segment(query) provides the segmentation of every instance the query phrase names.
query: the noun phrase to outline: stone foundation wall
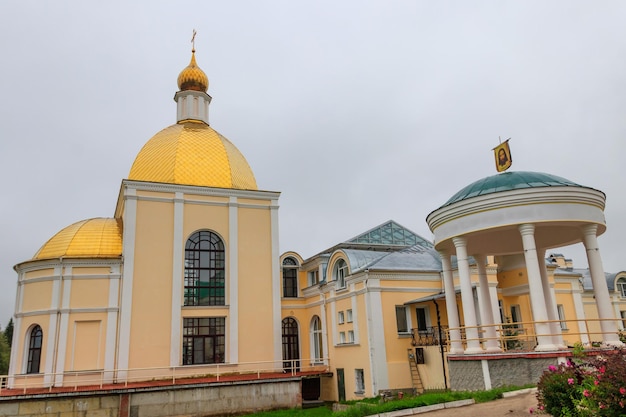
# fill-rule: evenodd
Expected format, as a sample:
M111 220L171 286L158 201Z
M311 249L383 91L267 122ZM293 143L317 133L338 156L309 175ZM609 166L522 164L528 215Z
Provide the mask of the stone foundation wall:
M248 381L244 383L213 384L204 386L184 387L154 387L149 389L119 390L105 394L93 392L89 393L66 393L33 395L28 398L13 397L9 398L0 398L0 417L200 417L243 413L280 408L292 408L301 406L301 391L299 378L279 381Z
M544 371L551 365L556 365L561 361L565 360L563 353L558 354L528 354L515 356L511 355L484 355L449 357L450 386L452 390L482 390L512 385L519 386L530 384L536 384Z

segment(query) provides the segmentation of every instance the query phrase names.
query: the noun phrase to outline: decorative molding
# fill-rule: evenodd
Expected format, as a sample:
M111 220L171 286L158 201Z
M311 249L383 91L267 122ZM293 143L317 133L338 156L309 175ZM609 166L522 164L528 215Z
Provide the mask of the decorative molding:
M146 191L165 192L174 193L179 192L185 194L192 194L206 196L230 197L241 198L266 200L271 199L276 200L280 196L280 192L269 191L247 190L207 187L162 183L146 182L124 179L121 185L135 190Z

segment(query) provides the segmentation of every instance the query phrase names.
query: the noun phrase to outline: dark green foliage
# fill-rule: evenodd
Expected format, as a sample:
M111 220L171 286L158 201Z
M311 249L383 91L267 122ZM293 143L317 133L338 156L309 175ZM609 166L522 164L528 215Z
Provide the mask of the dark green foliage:
M10 348L12 345L12 338L13 336L14 326L12 318L10 318L9 322L4 330L4 334L7 342Z

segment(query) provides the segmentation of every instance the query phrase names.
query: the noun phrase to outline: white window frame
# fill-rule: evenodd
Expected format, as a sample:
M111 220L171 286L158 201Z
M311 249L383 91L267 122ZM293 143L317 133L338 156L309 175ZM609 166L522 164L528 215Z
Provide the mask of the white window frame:
M345 320L344 315L344 311L339 311L338 314L338 324L344 324Z
M342 331L342 332L339 333L340 344L345 344L346 342L346 333Z
M316 270L309 271L308 274L308 280L309 286L319 284L319 273L318 269L314 269Z
M364 394L365 392L364 374L364 370L362 369L355 369L355 394Z
M352 309L347 309L346 312L346 319L347 323L352 323L353 321L353 314Z
M410 310L407 306L401 305L397 305L395 306L396 312L396 319L397 333L401 335L403 335L410 334L411 330ZM399 309L403 309L404 311L405 322L406 326L406 330L401 330L398 325L398 319Z
M347 335L347 342L349 343L353 343L355 342L354 331L352 330L348 330Z
M337 288L341 289L346 288L346 278L348 275L348 265L344 259L338 259L335 264L334 269L334 278L337 284Z
M617 281L616 286L620 296L620 298L626 298L626 279L622 278L619 278Z
M560 326L561 330L568 330L567 323L565 320L565 312L564 307L562 304L558 304L557 307L557 311L558 317L560 321Z

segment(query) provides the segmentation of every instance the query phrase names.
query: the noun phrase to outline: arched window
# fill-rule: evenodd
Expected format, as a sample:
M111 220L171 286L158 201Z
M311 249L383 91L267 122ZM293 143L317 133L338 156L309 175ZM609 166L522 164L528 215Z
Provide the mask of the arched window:
M284 369L299 370L299 333L297 321L293 317L288 317L282 320L282 333L283 365Z
M336 280L338 288L345 288L346 284L345 280L348 273L348 267L346 263L343 259L339 259L335 264L333 275L334 280Z
M310 330L311 332L311 337L313 349L313 358L314 362L322 362L324 357L323 346L321 319L316 315L312 318Z
M283 297L298 297L297 279L298 269L298 264L296 260L292 257L288 257L283 260Z
M225 305L225 251L223 242L217 234L209 231L199 231L192 234L187 241L185 251L185 273L184 306L204 306Z
M616 288L619 293L621 298L626 298L626 278L622 278L624 277L617 279L617 283Z
M30 333L28 348L28 359L26 373L28 374L39 373L41 356L41 350L42 346L43 334L41 327L39 325L35 325L32 329Z

